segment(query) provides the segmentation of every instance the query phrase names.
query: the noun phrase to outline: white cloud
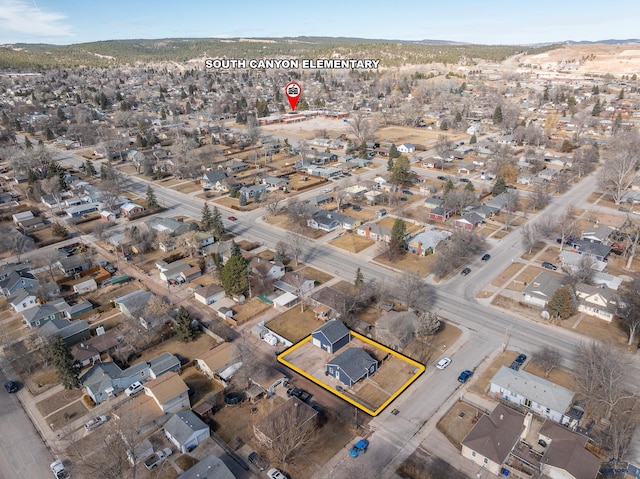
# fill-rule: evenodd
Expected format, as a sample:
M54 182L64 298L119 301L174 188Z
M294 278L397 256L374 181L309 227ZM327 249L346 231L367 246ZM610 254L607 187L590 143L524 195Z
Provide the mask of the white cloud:
M3 30L3 36L9 36L11 31L21 37L25 35L33 36L34 41L40 37L66 37L72 35L70 26L63 21L68 17L62 14L43 10L34 3L23 0L0 0L0 30Z

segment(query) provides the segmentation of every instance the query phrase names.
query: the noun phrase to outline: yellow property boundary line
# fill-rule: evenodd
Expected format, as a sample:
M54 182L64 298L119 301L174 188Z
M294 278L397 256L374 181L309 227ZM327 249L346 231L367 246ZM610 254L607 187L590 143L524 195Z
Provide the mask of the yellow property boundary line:
M403 392L424 373L425 369L424 365L408 357L389 348L378 342L368 338L356 332L349 330L351 336L382 350L404 361L417 368L416 373L378 408L373 411L328 385L320 381L303 370L285 360L284 357L305 343L311 341L312 335L310 334L300 341L285 350L277 356L277 361L282 364L291 369L333 394L356 407L371 416L375 417L385 409Z

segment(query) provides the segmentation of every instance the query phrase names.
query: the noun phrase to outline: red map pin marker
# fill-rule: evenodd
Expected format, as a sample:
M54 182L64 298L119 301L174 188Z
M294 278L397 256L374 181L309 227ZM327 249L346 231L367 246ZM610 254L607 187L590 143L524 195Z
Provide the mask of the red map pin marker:
M296 82L291 82L286 85L285 89L285 93L289 102L292 112L295 111L298 101L302 92L301 86Z

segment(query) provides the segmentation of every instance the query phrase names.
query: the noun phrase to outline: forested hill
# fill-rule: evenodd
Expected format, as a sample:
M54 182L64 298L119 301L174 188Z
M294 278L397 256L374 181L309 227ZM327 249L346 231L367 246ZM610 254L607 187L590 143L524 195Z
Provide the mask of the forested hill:
M76 44L63 46L43 44L13 44L0 46L0 68L23 69L37 69L55 67L71 67L86 66L90 67L109 66L140 62L160 62L164 61L183 62L194 59L213 58L329 58L336 56L343 58L367 58L380 59L382 67L422 64L436 62L450 64L464 63L471 64L476 60L500 61L518 52L538 53L558 47L556 45L536 46L495 46L453 43L426 40L417 42L382 40L369 40L352 38L297 37L296 38L234 39L169 39L147 40L116 40Z

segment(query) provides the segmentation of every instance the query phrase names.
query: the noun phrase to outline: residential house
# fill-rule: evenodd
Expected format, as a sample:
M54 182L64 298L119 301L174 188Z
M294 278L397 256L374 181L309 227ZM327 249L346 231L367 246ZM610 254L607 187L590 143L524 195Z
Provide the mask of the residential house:
M502 473L502 466L506 461L514 447L525 434L525 416L518 412L499 403L490 414L481 416L462 442L462 456L497 476Z
M572 391L545 379L541 378L521 369L517 371L503 365L490 380L490 392L499 398L527 408L537 415L550 419L558 423L562 423L563 418L571 406L575 393Z
M590 269L595 272L603 272L607 267L607 262L603 261L599 261L592 257L587 256L583 256L576 252L564 249L560 254L559 262L562 266L562 269L570 273L579 270L585 266L585 261L587 261Z
M269 279L274 280L282 278L285 273L285 267L282 262L268 261L256 256L254 256L249 263L249 267L252 273L263 279Z
M78 294L82 294L94 291L96 291L98 287L97 282L92 278L73 285L73 291Z
M544 184L548 183L548 180L537 175L532 174L528 173L521 173L517 178L517 183L520 184L527 185Z
M573 240L571 246L578 254L588 256L595 259L599 261L606 261L606 260L610 253L612 248L611 246L603 244L591 242L590 240Z
M112 362L102 362L95 364L84 374L80 378L81 383L92 400L97 404L123 391L137 380L143 383L149 378L154 379L169 371L178 372L180 368L180 361L173 354L166 352L149 361L138 363L124 370Z
M614 318L617 306L617 302L615 293L605 285L594 286L583 283L579 283L574 287L578 303L578 311L591 315L610 323Z
M348 300L347 296L341 292L329 287L325 287L314 292L309 298L310 302L315 309L319 306L324 306L329 309L322 315L323 319L327 319L332 313L339 317L339 311L343 310L344 305Z
M493 210L494 214L499 214L500 211L504 209L508 209L508 208L512 201L512 196L509 192L504 192L486 201L485 205Z
M159 275L161 280L167 282L171 280L175 280L179 278L183 272L187 271L191 268L190 264L183 260L178 260L173 262L169 263L162 261L157 262L156 265L159 271Z
M477 227L484 223L484 219L481 216L474 212L469 212L458 218L452 221L455 228L459 228L464 229L468 231L472 231Z
M84 314L89 312L95 309L93 304L89 301L81 301L67 307L64 311L65 316L69 319L73 319Z
M427 208L432 210L434 209L442 206L444 201L442 198L438 197L429 197L424 200L423 205Z
M559 171L560 170L550 169L545 169L537 173L538 178L549 181L550 182L556 179L558 175Z
M191 410L179 412L173 415L167 422L164 427L164 431L166 436L178 449L181 453L185 453L189 452L210 436L209 426L200 419Z
M0 266L0 282L8 278L11 273L16 272L16 273L25 272L29 269L28 266L20 263L7 263ZM1 282L0 285L1 288Z
M196 358L196 362L197 368L210 378L216 380L226 387L230 384L231 379L235 373L239 370L242 365L242 360L240 352L238 348L234 343L226 342L202 354Z
M210 285L199 288L194 291L194 298L198 301L204 304L208 305L213 303L217 301L225 296L225 292L223 288L216 284L210 284Z
M544 308L548 302L552 297L556 290L566 285L565 278L564 276L543 271L537 275L535 279L527 285L523 291L524 299L525 302Z
M450 232L438 230L430 230L419 233L407 240L405 246L406 250L419 256L424 256L432 254L436 251L436 247L443 241L447 239L451 234Z
M201 180L204 189L220 189L223 180L225 180L228 176L226 172L220 169L218 170L213 170L205 173Z
M429 213L429 219L435 221L443 222L449 219L453 214L453 210L446 209L440 206L431 210Z
M73 206L64 210L66 214L69 218L79 218L83 216L91 213L100 211L102 208L100 203L96 202L92 203L80 204L76 206Z
M144 212L144 207L135 203L127 202L120 207L120 215L124 217L132 217L140 214Z
M250 165L240 160L235 159L231 159L218 166L219 169L224 169L229 175L233 175L240 172L248 169Z
M391 241L391 228L381 226L375 223L366 223L356 228L356 234L360 236L378 241L382 241L387 242Z
M68 347L72 346L90 337L89 324L86 320L79 320L71 321L68 319L54 319L47 322L43 326L39 328L38 333L44 339L48 340L56 336L60 336Z
M279 280L274 282L274 287L283 291L297 295L302 295L313 289L315 285L315 281L297 272L286 272Z
M37 305L39 301L36 295L31 291L24 288L21 288L17 290L7 298L7 302L11 305L16 312L21 312L25 310L33 307Z
M159 233L168 232L173 236L179 236L189 231L189 224L176 220L176 219L158 216L153 216L144 222L148 227Z
M312 344L329 353L329 354L333 354L350 341L351 337L349 330L342 322L336 319L332 319L327 322L312 332Z
M361 185L355 185L345 188L345 192L350 198L354 199L362 197L368 190L369 189L365 186Z
M333 201L333 197L329 195L325 194L320 194L318 195L313 197L309 199L310 204L315 207L318 207L324 204L325 204L329 203Z
M84 367L101 361L103 354L111 354L118 350L121 342L118 331L113 329L101 334L81 341L69 348L75 362L76 361ZM103 331L103 329L98 328L98 331Z
M185 269L180 272L178 281L183 282L189 282L201 276L202 272L198 265L193 266L189 265L189 268Z
M258 196L264 197L267 192L267 188L263 183L258 185L244 186L239 190L239 194L243 196L247 199L252 199Z
M291 398L262 419L253 426L254 433L258 442L268 447L282 435L294 437L296 429L308 428L310 430L314 427L318 412L310 406L296 398ZM274 428L270 425L274 423L287 425L283 428Z
M416 149L414 145L411 143L407 142L402 144L397 147L397 151L403 154L412 153L414 153Z
M496 214L496 210L491 207L483 205L473 206L464 210L470 213L474 213L481 217L484 220L493 216Z
M194 465L179 475L176 479L236 479L236 477L222 460L216 456L212 455L207 455Z
M16 225L20 223L22 221L29 220L34 218L34 214L29 210L25 211L13 214L12 217L13 220Z
M548 445L540 460L540 472L549 478L568 479L595 479L598 475L602 461L586 448L589 438L575 433L553 421L547 420L543 424L538 433L539 440L543 441Z
M338 355L326 363L326 374L337 379L346 385L350 387L362 379L371 376L377 371L378 365L377 360L371 357L363 348L348 348Z
M91 260L83 255L82 254L78 254L59 259L57 264L61 272L66 276L71 276L81 272L87 270L91 267Z
M32 274L24 270L13 270L4 279L0 280L0 288L4 296L9 297L15 292L20 289L34 290L39 287L39 280Z
M178 373L170 371L144 384L145 394L153 398L157 405L165 414L178 412L190 408L189 388L185 383Z
M475 165L471 162L459 162L458 165L458 171L457 169L458 174L469 175L473 172L475 171Z
M332 213L322 209L315 211L307 221L307 225L311 228L329 232L333 231L340 226L340 222L335 218L333 213Z
M151 292L142 290L137 290L133 292L117 298L113 300L114 304L118 307L123 315L130 319L138 319L146 306L153 295Z
M588 228L582 231L581 236L581 240L587 240L593 243L597 243L601 244L607 241L609 237L616 229L612 227L604 224L600 224Z
M39 215L35 217L27 220L23 220L18 223L18 227L22 229L23 232L34 231L40 229L46 226L43 220Z
M277 190L282 190L287 189L289 185L289 181L283 178L273 177L268 177L263 179L263 183L267 188Z
M22 317L28 327L40 327L48 321L64 318L64 310L70 306L63 300L37 305L22 311Z
M605 285L609 288L613 290L618 290L622 283L622 278L617 276L602 272L595 271L591 278L591 282L596 285Z

